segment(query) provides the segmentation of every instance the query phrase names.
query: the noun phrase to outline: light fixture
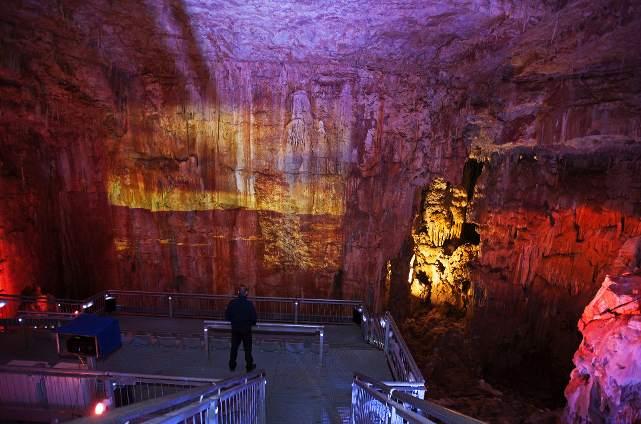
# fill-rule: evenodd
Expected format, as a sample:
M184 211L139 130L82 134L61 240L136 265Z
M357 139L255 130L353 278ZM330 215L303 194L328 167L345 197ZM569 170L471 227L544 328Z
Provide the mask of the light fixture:
M107 409L111 404L111 400L109 399L105 399L96 403L95 407L94 408L94 414L97 415L101 415L105 413Z
M92 307L94 303L92 302L94 301L91 301L87 303L82 305L82 308L85 309Z
M104 403L102 402L98 402L95 406L94 410L94 414L97 415L101 415L106 411L106 407Z
M1 308L7 305L7 302L3 301L0 301L0 308Z

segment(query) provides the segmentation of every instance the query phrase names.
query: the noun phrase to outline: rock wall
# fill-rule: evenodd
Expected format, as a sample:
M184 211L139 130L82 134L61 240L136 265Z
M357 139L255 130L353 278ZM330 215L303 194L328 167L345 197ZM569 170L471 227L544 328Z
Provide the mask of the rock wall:
M575 367L565 393L568 402L563 420L573 423L604 422L638 422L641 418L641 359L640 355L641 311L639 304L641 297L641 275L628 273L617 277L606 277L601 288L585 309L579 322L579 329L583 335L582 343L574 356Z
M126 7L80 2L61 3L19 2L3 4L2 35L2 113L0 120L5 148L2 184L12 184L17 177L22 187L20 202L45 212L39 227L51 226L47 231L22 227L30 218L7 207L2 212L4 234L2 248L4 287L13 292L33 281L60 295L81 296L107 287L225 293L243 282L260 295L365 297L377 302L379 275L387 257L397 251L409 227L414 192L397 189L408 185L411 177L402 171L416 154L413 143L425 109L419 105L422 81L415 75L386 73L345 64L271 63L210 58L202 50L200 36L180 2L136 2ZM31 143L47 157L28 152L26 161L45 170L16 176L21 159L7 149L24 149ZM52 260L39 264L48 255L40 252L57 252ZM31 142L27 133L38 135Z
M411 263L415 271L410 283L419 289L394 305L396 314L407 314L408 308L414 309L405 327L411 347L421 359L426 377L435 384L453 389L443 392L449 405L492 420L500 418L488 412L458 385L465 380L487 395L479 381L480 377L538 400L540 407L557 408L563 403L562 391L571 367L570 359L581 339L573 325L607 273L617 267L617 253L627 240L641 235L639 178L641 129L639 118L640 102L639 39L632 34L641 21L639 5L628 2L572 2L524 30L506 23L492 27L492 36L477 43L456 43L443 49L443 61L428 87L431 98L428 141L421 200L416 203L413 246L403 260L411 262L413 253L430 252L443 241L458 244L460 224L474 225L480 237L477 260L454 259L462 272L455 276L448 272L452 257ZM469 187L465 170L470 159L483 166L469 200L455 194ZM432 201L435 182L444 181L452 200ZM448 307L428 309L420 296L430 293L430 303ZM421 283L418 273L426 262L430 271ZM528 409L514 406L514 421L527 418L515 411ZM430 227L441 228L433 238ZM440 275L436 278L429 275L435 268ZM506 396L496 402L509 404ZM433 219L424 219L428 209ZM403 275L398 284L407 285Z

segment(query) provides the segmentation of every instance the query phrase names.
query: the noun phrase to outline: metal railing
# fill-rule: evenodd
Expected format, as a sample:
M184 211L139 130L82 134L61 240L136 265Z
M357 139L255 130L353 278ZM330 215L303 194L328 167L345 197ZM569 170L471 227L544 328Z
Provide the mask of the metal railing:
M355 376L352 385L352 400L351 415L353 424L384 424L415 423L426 424L434 422L410 410L405 408L403 404L396 401L380 391L373 389L365 382Z
M235 296L227 295L193 294L113 290L108 290L107 295L115 298L118 306L117 311L121 314L146 315L193 318L224 319L224 313L228 303ZM278 297L251 297L259 319L265 321L303 323L352 323L353 309L360 305L361 301L326 299L306 299Z
M423 376L401 334L391 314L387 312L383 315L369 314L366 309L362 307L363 318L362 321L363 335L365 340L383 350L387 358L393 376L396 380L404 382L410 382L425 383Z
M413 396L405 391L392 387L385 383L380 382L358 373L355 373L352 385L352 423L357 424L388 423L395 424L399 423L422 424L430 423L461 424L479 424L483 422L423 399Z
M104 309L104 303L107 292L100 292L86 299L82 300L56 299L49 296L27 296L12 294L0 294L0 319L9 319L19 317L20 315L41 313L77 315L84 312L89 313L101 313Z
M67 419L87 415L98 401L108 400L116 408L164 396L191 388L205 386L209 387L218 381L211 379L178 377L60 368L0 366L0 417L27 417L37 411L44 415L48 412Z
M25 329L29 328L36 329L54 329L59 327L78 315L68 313L56 312L21 311L20 311L12 318L0 318L0 325L9 329Z
M244 375L217 382L211 386L186 390L167 396L143 402L123 408L119 408L109 411L99 418L95 417L73 420L74 424L139 422L152 423L205 423L228 424L262 424L266 423L265 404L266 380L264 371L255 371Z
M223 319L227 304L235 296L191 293L177 293L117 290L102 291L83 300L56 299L45 296L34 297L5 294L0 295L0 319L16 318L21 311L51 312L72 314L87 313L101 313L105 311L107 299L112 298L117 302L117 313L129 315L215 319ZM253 302L259 319L265 321L303 323L328 323L343 324L352 322L354 308L358 307L363 302L356 300L316 299L277 297L259 297L250 298Z
M83 311L83 301L72 300L56 299L45 296L37 296L39 297L7 294L0 294L0 319L6 319L15 317L19 312L43 312L66 313L72 314L75 312L79 313Z
M323 364L324 340L324 326L319 325L299 324L271 323L267 322L259 322L252 327L252 331L258 333L308 335L319 335L319 365ZM204 342L208 360L210 355L209 334L214 331L220 331L231 332L231 323L226 321L204 321L203 326Z

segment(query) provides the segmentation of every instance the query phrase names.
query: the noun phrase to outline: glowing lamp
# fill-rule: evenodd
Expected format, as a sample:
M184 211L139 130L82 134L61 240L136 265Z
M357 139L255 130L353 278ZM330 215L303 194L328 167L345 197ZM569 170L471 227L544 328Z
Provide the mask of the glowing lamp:
M365 316L363 316L362 319L363 322L367 322L367 317Z
M106 411L106 407L104 403L102 402L98 402L95 406L94 410L94 414L97 415L101 415Z
M22 318L18 318L18 322L22 323L21 322L24 320Z
M4 305L5 307L7 303L4 301L0 301L0 308L4 307Z
M85 309L89 308L94 305L93 301L91 301L87 303L82 305L82 308Z
M381 319L380 322L381 327L385 327L386 323L384 319Z
M94 414L97 415L101 415L105 413L107 409L111 404L111 400L109 399L105 399L96 403L95 407L94 408Z
M77 314L75 315L79 314L79 312L77 309L75 312L74 310L74 314Z

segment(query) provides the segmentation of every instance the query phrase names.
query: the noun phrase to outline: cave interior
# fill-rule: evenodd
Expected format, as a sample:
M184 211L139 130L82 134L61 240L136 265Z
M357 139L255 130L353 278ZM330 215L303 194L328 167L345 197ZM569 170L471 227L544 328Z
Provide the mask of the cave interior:
M244 283L253 295L361 300L374 310L393 313L428 383L432 401L493 422L634 422L641 419L641 276L641 86L641 3L633 0L461 0L250 0L238 2L223 0L5 0L0 3L0 294L42 294L78 300L108 288L154 292L229 294Z

